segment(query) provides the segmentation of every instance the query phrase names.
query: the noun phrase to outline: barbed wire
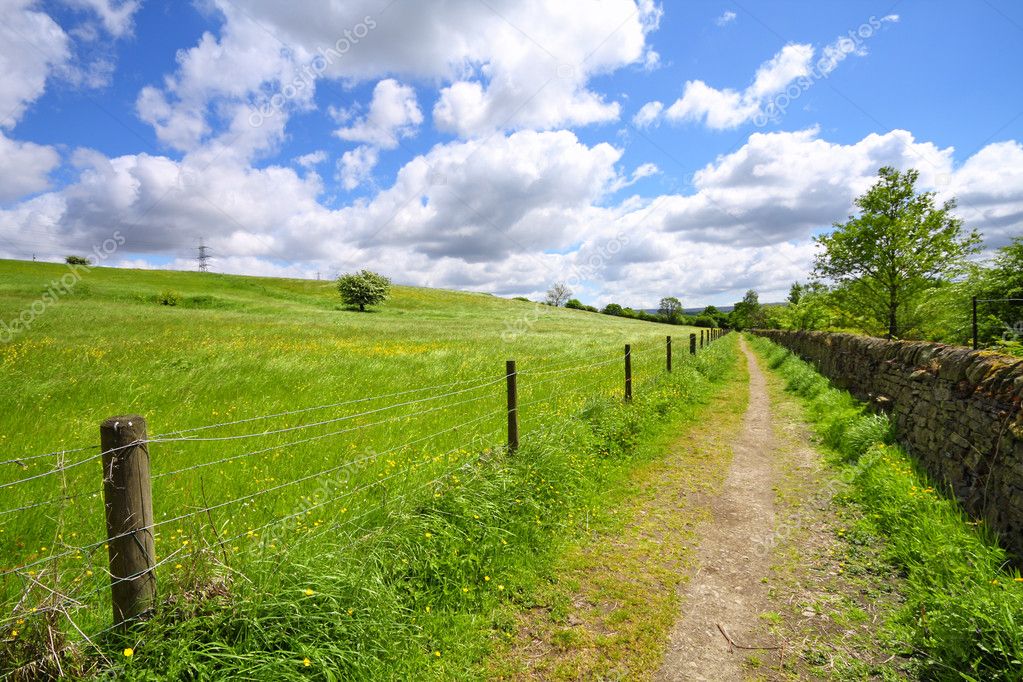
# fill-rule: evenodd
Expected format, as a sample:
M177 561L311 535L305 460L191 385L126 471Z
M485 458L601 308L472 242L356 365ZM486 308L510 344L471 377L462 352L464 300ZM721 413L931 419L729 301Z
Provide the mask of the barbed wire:
M617 362L622 362L622 355L616 355L615 357L604 360L582 365L578 365L564 368L539 371L535 370L520 370L517 372L518 376L524 376L531 377L553 375L559 375L567 372L578 371Z
M524 402L520 402L517 407L520 412L525 408L541 403L561 398L569 394L577 393L582 390L600 384L606 383L610 381L612 377L603 377L596 380L582 384L572 388L567 389L559 393L551 393L544 397Z
M389 394L372 396L294 410L252 417L226 422L182 429L158 435L153 438L164 438L181 434L207 430L268 419L288 416L326 409L332 409L344 406L386 399L436 389L447 388L479 382L486 382L491 380L481 377L473 379L405 390Z
M22 506L0 511L0 516L2 516L29 510L62 502L66 502L84 497L89 497L103 493L103 489L101 488L92 491L72 494L37 502L32 503Z
M272 446L227 457L209 462L205 462L152 476L153 480L231 461L275 450L282 449L368 428L408 418L417 418L427 414L478 401L483 397L477 397L471 399L437 407L422 411L411 417L407 415L400 415L372 423L344 429ZM469 421L426 437L429 438L493 416L491 413L480 418ZM399 447L403 447L418 441L411 441Z
M158 439L148 439L146 443L202 442L219 442L269 436L337 423L390 410L424 403L473 391L495 385L506 381L506 375L502 377L480 385L443 394L394 404L332 419L284 428L254 433L215 437L202 437L198 438L190 437Z
M0 484L0 489L5 489L31 481L62 473L87 463L101 458L106 455L137 446L149 442L144 440L137 440L130 443L103 451L91 456L76 461L71 464L63 465L49 471L13 481Z
M222 545L261 532L267 528L308 514L314 510L353 496L359 493L382 484L400 475L408 475L429 464L430 462L420 461L407 468L401 469L381 478L321 501L305 506L301 510L276 518L271 521L226 538L217 538L217 543ZM82 594L60 596L77 601L83 601L118 584L136 579L159 568L168 563L175 560L186 551L184 547L178 547L165 557L146 569L135 574L115 579L105 570L111 581ZM501 432L500 427L483 434L474 435L470 440L431 458L431 462L447 456L471 446L479 440L489 438ZM494 416L487 415L482 417L404 444L363 459L363 461L397 451L415 443ZM362 514L331 525L332 528L344 523L348 523L380 510L390 503L385 502L368 510ZM422 487L438 482L452 471L462 467L465 462L450 470L416 487ZM17 614L0 622L5 625L26 614ZM210 507L196 512L200 514L214 508ZM52 608L47 611L64 611Z
M80 552L87 552L115 540L132 535L137 532L147 530L153 533L156 528L201 514L217 510L237 503L249 501L263 495L302 483L382 455L383 453L374 453L373 455L357 460L345 462L336 466L264 489L259 490L243 496L155 522L148 526L119 534L91 544L75 547L64 552L48 556L18 567L0 571L0 577L20 572L38 565ZM434 437L461 427L476 420L466 422L419 439ZM200 468L200 464L185 470ZM396 448L407 447L409 442Z
M318 410L329 409L350 405L381 400L425 391L477 383L482 387L494 382L481 377L471 379L405 390L393 393L372 396L281 412L256 416L237 420L181 429L160 434L152 437L148 442L152 442L185 433L190 433L263 420L305 413ZM55 450L51 452L15 457L5 460L0 460L0 465L17 464L38 459L100 449L100 445L86 445L77 448ZM103 453L98 453L94 456L76 463L82 463L98 457ZM61 469L72 468L66 466Z
M97 449L101 446L95 445L89 445L68 449L56 450L51 452L19 457L0 461L0 466L10 464L14 464L23 465L23 462L49 457L66 455L93 449Z

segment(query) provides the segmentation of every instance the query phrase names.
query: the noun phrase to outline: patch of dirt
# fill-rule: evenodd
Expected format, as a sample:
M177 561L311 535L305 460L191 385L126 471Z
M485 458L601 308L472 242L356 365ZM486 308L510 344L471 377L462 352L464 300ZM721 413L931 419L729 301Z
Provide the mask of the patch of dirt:
M683 616L674 629L657 680L738 680L743 678L745 658L756 650L738 647L779 647L775 642L766 641L759 616L767 606L767 589L763 582L771 569L770 546L775 527L773 451L775 444L766 378L743 341L741 346L749 368L749 400L740 434L734 444L731 467L721 492L707 501L711 520L697 530L701 537L696 556L697 572L689 581L684 600Z

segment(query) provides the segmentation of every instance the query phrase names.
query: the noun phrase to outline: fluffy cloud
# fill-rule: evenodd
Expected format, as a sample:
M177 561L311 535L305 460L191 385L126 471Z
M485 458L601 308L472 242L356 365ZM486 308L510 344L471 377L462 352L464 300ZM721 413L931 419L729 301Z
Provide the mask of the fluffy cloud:
M370 178L372 171L378 163L379 157L378 151L375 147L367 146L360 146L343 154L338 165L338 173L343 187L347 190L355 189Z
M769 98L785 90L789 83L800 77L809 75L814 52L812 46L805 44L789 44L757 69L753 82L741 92L729 89L718 90L699 80L686 82L683 95L664 111L666 118L673 121L704 121L708 127L715 129L734 128L754 118Z
M693 182L697 192L691 195L667 197L657 205L656 213L662 229L683 234L687 241L752 246L807 239L813 231L845 217L852 208L852 200L873 183L878 168L885 165L920 168L922 185L934 187L938 177L951 173L953 149L938 149L933 144L917 142L909 132L898 130L883 135L871 134L855 144L845 145L828 142L819 138L818 129L790 133L756 133L737 151L719 158L696 173Z
M35 3L28 0L8 0L0 4L0 36L0 73L4 74L0 82L0 115L5 116L0 121L0 128L12 129L24 113L27 107L43 93L48 78L54 70L65 65L71 59L70 40L64 30L45 13L31 8Z
M0 213L0 246L23 233L46 235L55 252L88 250L118 229L128 240L118 258L135 263L139 254L173 255L179 268L195 267L190 254L201 236L217 249L219 271L306 276L369 267L389 273L406 283L538 296L554 279L578 278L580 295L592 302L653 306L664 293L677 293L693 301L735 301L747 287L758 288L766 300L780 296L791 281L805 278L812 259L811 234L848 214L853 198L869 186L881 164L920 168L923 185L960 194L964 218L996 240L1018 232L1023 208L1023 147L1013 141L989 145L955 169L952 150L916 140L906 130L868 136L850 145L821 140L817 129L790 133L754 134L741 149L717 159L695 174L693 194L612 200L613 192L657 171L647 163L626 174L620 167L622 150L605 143L585 145L573 133L529 131L437 145L404 165L391 186L339 208L327 208L319 199L324 189L318 175L275 166L253 169L242 159L201 149L179 160L142 154L111 158L85 150L74 155L79 180L60 191L47 193Z
M193 149L213 127L210 101L246 99L263 90L270 96L301 83L301 96L287 99L289 107L302 102L320 77L348 83L394 75L443 83L433 114L436 126L468 138L501 129L548 128L618 119L619 106L587 88L589 78L632 64L656 64L656 57L646 44L646 34L657 26L661 12L652 0L605 0L582 11L555 0L491 0L454 0L444 3L402 3L399 7L366 0L320 5L282 4L273 0L214 0L225 21L219 38L206 34L197 46L179 57L180 69L164 88L146 92L139 102L140 115L155 126L167 144L183 150Z
M89 9L99 17L105 30L114 37L121 37L131 32L133 25L133 17L139 6L139 2L135 0L64 0L70 5L85 9Z
M414 89L393 79L384 79L376 84L367 114L349 126L336 131L337 136L345 140L365 143L382 149L394 149L398 144L399 139L413 136L424 118L418 106Z
M771 101L788 92L794 84L798 84L800 92L810 87L815 80L828 77L849 55L865 56L867 52L865 40L874 35L884 24L898 22L898 15L887 15L880 19L874 18L846 36L841 36L821 49L819 59L814 62L815 50L810 44L788 44L770 59L759 66L750 85L740 91L728 88L717 89L700 80L692 80L685 83L682 96L666 108L658 101L645 104L633 120L640 127L654 124L662 114L668 120L702 122L712 129L730 129L755 120L759 125L771 118L776 118L785 109Z
M27 142L21 142L9 139L0 131L0 202L8 202L49 188L49 174L60 164L60 157L54 148Z
M643 105L639 111L633 116L633 123L640 128L647 127L657 122L663 110L664 106L662 102L658 101L652 101Z
M988 145L967 160L961 167L951 174L939 174L934 181L941 197L955 196L959 204L957 212L966 222L967 227L975 227L984 233L987 247L993 248L1007 244L1012 238L1023 235L1023 145L1015 141L1006 141Z

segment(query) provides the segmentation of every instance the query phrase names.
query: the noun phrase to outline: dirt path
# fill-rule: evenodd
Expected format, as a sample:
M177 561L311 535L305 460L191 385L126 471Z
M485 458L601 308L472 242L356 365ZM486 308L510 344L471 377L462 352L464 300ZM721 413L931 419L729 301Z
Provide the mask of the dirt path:
M770 398L765 377L754 356L743 341L741 348L747 359L749 375L749 400L741 431L733 447L733 461L721 492L706 501L712 519L698 530L701 538L696 555L697 570L686 587L682 618L673 631L663 664L656 678L660 680L742 680L745 656L728 642L743 646L772 646L773 642L756 641L763 638L759 616L767 607L767 591L764 581L771 569L771 538L775 529L773 456L774 442Z
M638 467L617 493L610 512L619 522L609 524L569 550L553 569L549 587L529 596L529 606L517 612L497 654L488 661L487 678L526 680L682 680L901 679L878 627L880 614L899 600L889 571L874 557L877 551L847 537L847 530L859 511L834 505L834 496L844 485L823 459L798 400L784 392L780 378L763 370L745 342L740 339L741 361L709 403L666 443L664 455Z

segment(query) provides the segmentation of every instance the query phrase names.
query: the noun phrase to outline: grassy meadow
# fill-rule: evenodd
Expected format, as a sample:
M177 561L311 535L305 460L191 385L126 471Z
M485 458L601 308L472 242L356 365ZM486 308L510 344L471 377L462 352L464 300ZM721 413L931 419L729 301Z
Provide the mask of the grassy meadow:
M487 603L535 569L535 558L589 506L599 505L599 484L635 449L649 429L700 403L735 353L727 341L694 359L687 357L690 330L461 292L395 286L390 302L362 314L342 307L332 282L97 268L0 349L0 574L0 656L19 677L55 671L56 659L30 664L48 650L63 650L63 665L81 675L112 667L125 676L152 674L143 654L167 646L157 670L171 659L180 677L236 676L386 676L426 670L449 676L445 652L460 652L458 670L477 657L486 640L465 633L490 632L494 625L477 622ZM97 428L105 417L139 413L148 419L161 613L129 641L105 632L111 621ZM62 265L0 261L0 320L12 321L68 270ZM505 456L504 360L517 359L523 457ZM620 404L624 343L632 343L637 400L630 406ZM664 335L675 337L676 372L664 380ZM96 639L97 647L69 647L86 636ZM497 589L496 573L503 560L509 573ZM448 616L427 627L431 607Z

